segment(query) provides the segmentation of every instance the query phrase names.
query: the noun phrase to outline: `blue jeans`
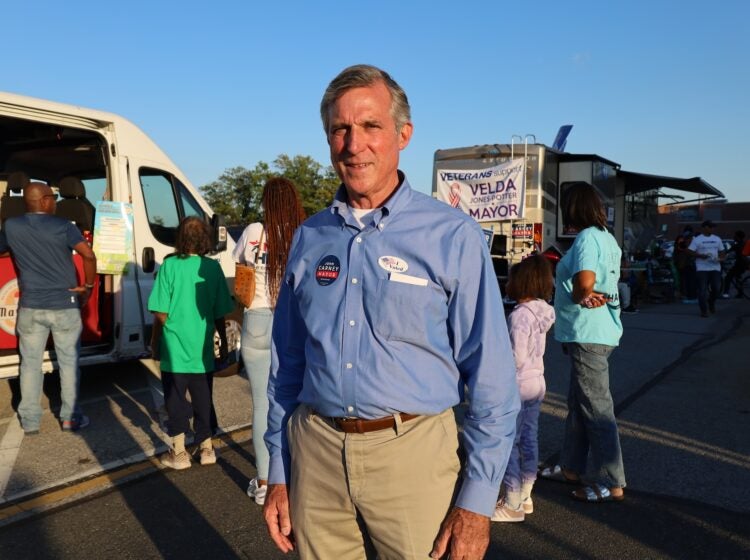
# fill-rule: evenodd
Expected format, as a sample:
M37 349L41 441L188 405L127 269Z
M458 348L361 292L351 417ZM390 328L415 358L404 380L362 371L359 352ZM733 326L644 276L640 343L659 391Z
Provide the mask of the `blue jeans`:
M43 355L50 332L53 338L60 379L62 404L59 416L60 421L72 420L74 415L81 414L77 403L79 382L78 356L82 326L80 309L64 309L48 310L19 307L16 326L19 338L19 349L21 357L20 374L21 401L17 410L24 430L39 430L42 413L40 402L43 385L42 363Z
M717 270L711 271L697 271L698 291L698 299L701 312L704 315L709 309L713 311L717 297L721 292L721 272Z
M572 365L564 441L560 465L584 478L589 472L594 481L613 487L625 487L626 483L618 429L614 413L613 402L609 388L609 370L608 359L614 347L599 344L565 343L566 350L570 356ZM587 464L590 453L591 465Z
M502 482L509 491L520 491L523 483L536 481L539 454L538 447L538 423L542 399L537 400L524 401L516 419L516 433L507 468Z
M253 406L253 446L255 454L258 477L262 480L267 480L270 457L264 441L264 437L267 427L267 418L269 405L267 391L271 360L271 336L273 320L273 311L268 308L247 309L244 314L241 341L241 355L250 381Z

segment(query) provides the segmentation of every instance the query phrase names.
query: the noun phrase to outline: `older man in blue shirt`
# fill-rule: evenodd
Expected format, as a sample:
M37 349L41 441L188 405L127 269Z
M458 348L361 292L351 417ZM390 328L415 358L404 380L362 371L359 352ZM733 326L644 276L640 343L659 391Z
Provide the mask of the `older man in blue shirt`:
M514 366L499 290L480 227L463 213L412 190L398 167L399 153L408 144L413 130L407 98L401 87L380 69L362 65L346 69L329 84L320 106L333 164L343 183L330 207L307 220L296 233L275 313L268 431L265 438L271 454L269 486L264 513L270 534L282 552L298 548L302 558L364 558L364 530L382 558L438 558L449 550L453 558L482 558L489 542L489 523L512 444L519 405ZM459 484L458 438L452 407L460 403L466 386L469 403L463 434L466 459Z

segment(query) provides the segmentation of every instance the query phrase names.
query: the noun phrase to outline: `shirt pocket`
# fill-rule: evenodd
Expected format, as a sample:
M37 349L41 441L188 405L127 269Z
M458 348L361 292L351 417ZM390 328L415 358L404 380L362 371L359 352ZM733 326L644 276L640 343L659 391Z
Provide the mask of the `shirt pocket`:
M430 282L425 286L421 286L380 279L375 294L370 299L368 306L373 328L377 334L389 341L404 341L423 346L428 346L444 336L447 319L447 299L443 291L436 285Z

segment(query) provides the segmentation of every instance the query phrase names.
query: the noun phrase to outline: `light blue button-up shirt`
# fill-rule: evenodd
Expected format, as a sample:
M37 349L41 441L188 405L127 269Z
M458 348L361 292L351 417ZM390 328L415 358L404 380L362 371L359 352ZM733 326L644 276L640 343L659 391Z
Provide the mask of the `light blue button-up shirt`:
M342 185L331 207L306 220L295 235L276 308L273 332L272 365L268 392L270 403L268 430L265 437L271 455L269 483L288 483L289 453L285 427L288 417L301 402L325 416L375 419L401 412L434 416L462 401L465 384L469 403L463 435L467 461L456 505L484 515L492 515L513 441L517 413L520 407L513 358L499 290L483 234L477 223L463 213L413 190L400 172L402 183L388 201L368 215L362 229L349 209L345 190Z

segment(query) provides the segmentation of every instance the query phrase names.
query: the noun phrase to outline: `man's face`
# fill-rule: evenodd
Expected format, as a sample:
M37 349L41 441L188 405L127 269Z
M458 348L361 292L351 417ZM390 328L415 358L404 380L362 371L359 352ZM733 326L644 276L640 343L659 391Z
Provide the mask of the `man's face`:
M349 89L330 107L328 138L333 166L346 188L351 206L358 208L375 208L381 206L397 186L399 153L409 142L412 132L412 123L405 124L398 132L391 111L391 94L381 81L371 86Z

